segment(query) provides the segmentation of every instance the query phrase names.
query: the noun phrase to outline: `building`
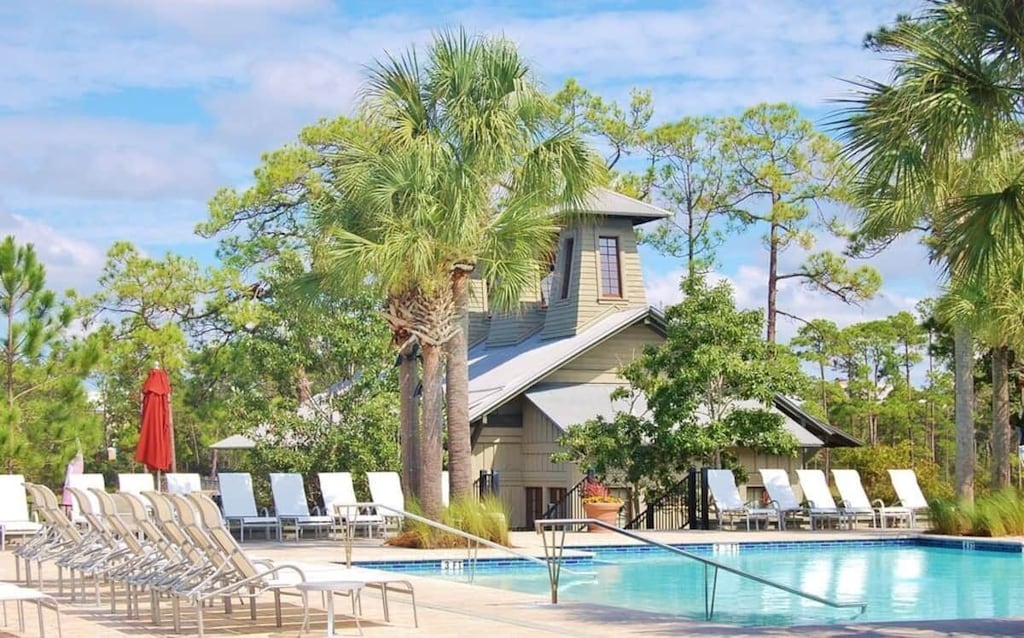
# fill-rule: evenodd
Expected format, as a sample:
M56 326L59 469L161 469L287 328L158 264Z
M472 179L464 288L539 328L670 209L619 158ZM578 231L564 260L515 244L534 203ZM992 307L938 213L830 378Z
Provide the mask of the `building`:
M520 312L508 315L488 313L485 287L474 285L469 337L470 409L475 470L497 470L501 495L512 508L512 527L529 527L551 503L558 502L581 477L580 469L566 463L556 464L549 460L564 429L599 415L611 417L619 406L612 404L609 394L624 383L617 370L640 354L646 346L660 344L665 335L663 315L648 303L633 227L669 216L667 211L602 188L590 199L585 216L562 231L548 273L535 289L525 294ZM761 467L783 467L792 471L823 446L860 444L842 433L804 414L794 402L786 401L786 427L797 437L803 452L799 458L755 456L752 451L737 450L742 462L752 470Z

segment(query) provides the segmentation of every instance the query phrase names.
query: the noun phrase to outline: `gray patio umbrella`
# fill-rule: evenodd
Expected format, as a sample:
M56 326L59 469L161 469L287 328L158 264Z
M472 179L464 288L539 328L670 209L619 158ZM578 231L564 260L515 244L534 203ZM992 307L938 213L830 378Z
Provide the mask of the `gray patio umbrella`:
M256 447L256 443L245 436L236 434L211 444L209 447L214 450L212 465L212 476L216 477L220 450L237 449L252 449Z

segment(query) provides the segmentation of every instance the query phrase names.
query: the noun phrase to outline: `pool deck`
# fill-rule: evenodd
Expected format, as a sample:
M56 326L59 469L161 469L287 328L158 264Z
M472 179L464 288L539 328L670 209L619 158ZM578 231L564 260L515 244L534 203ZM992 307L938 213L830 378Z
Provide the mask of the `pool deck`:
M391 622L385 624L377 592L364 592L362 626L366 637L430 636L465 638L470 635L491 638L522 636L733 636L875 636L919 638L946 636L1024 636L1024 616L1014 619L855 624L816 626L745 628L685 620L677 617L574 602L553 604L545 597L452 582L409 574L408 579L415 584L420 626L415 630L407 596L393 594L390 598ZM122 612L110 613L107 594L103 589L103 607L61 598L61 614L64 636L129 636L137 638L197 635L194 611L187 605L182 605L183 633L175 634L170 626L170 605L165 603L162 625L151 625L144 600L140 620L127 620ZM218 607L207 612L207 636L292 637L301 635L301 607L286 597L283 628L274 627L272 594L265 594L258 601L258 620L252 621L242 605L228 616ZM732 543L752 541L795 541L886 538L909 535L907 530L866 530L851 532L769 531L649 532L644 535L666 543ZM345 560L340 541L305 539L285 542L247 541L245 546L254 557L329 567ZM382 546L373 541L357 540L353 553L354 561L394 561L431 558L465 559L466 550L421 551ZM621 545L632 542L618 534L566 534L566 546ZM542 539L537 533L513 533L512 543L518 551L543 556ZM14 581L14 561L10 551L0 552L0 579ZM315 612L308 636L325 636L325 612ZM44 565L44 591L56 594L56 568ZM339 636L358 636L351 617L339 616ZM26 610L26 636L37 636L35 610ZM47 636L56 636L56 623L52 612L44 613ZM481 550L479 556L508 557L497 550ZM340 600L335 607L340 615L348 610L348 601ZM16 617L12 612L8 632L17 628ZM321 609L319 597L313 596L310 603ZM0 632L0 637L21 634Z

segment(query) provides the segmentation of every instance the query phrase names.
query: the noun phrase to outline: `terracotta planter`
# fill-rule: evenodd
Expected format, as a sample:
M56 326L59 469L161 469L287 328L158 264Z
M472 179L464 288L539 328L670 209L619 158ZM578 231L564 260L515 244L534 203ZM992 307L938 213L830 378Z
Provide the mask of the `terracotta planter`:
M583 506L587 518L595 519L613 526L617 524L618 512L622 508L623 503L596 502L598 503L584 503ZM608 530L597 525L588 525L588 531L598 533L612 533Z

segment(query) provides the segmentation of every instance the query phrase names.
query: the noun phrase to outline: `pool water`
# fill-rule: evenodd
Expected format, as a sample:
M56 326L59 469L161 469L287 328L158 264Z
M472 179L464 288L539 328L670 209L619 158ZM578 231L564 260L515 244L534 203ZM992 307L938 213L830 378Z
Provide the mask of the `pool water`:
M833 600L868 603L863 615L856 609L836 609L720 570L718 577L714 621L745 625L788 625L818 623L1017 617L1024 612L1024 554L897 544L840 544L821 546L801 542L799 547L774 547L770 544L732 544L698 552L753 574ZM562 573L559 590L560 601L574 600L704 619L704 567L699 562L661 551L627 553L597 550L593 561L567 565L568 569L586 574ZM476 567L473 580L474 584L549 596L548 574L543 567L527 564L516 567ZM439 570L435 566L431 575L466 582L466 570Z

